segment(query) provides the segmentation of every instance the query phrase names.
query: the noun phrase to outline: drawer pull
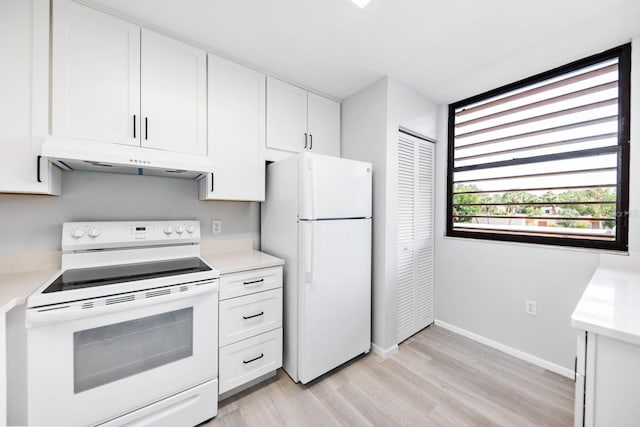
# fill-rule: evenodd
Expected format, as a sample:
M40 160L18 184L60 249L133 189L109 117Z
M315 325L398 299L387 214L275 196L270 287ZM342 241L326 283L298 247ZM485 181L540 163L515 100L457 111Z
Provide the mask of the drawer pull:
M247 364L262 358L264 357L264 354L262 352L260 355L252 359L248 360L243 360L243 363L246 364Z
M250 281L244 281L243 283L245 286L248 285L258 284L264 282L264 278L261 278L261 279Z
M264 313L262 310L261 312L253 315L247 316L243 316L243 319L249 319L257 317L264 315Z

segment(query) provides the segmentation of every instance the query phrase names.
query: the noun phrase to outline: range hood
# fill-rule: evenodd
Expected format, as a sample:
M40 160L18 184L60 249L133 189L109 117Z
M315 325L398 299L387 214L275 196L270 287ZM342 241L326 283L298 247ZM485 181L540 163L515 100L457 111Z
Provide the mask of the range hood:
M140 175L160 176L191 179L198 179L212 172L212 164L206 156L174 152L136 146L54 136L48 136L42 144L41 155L64 170L71 171L94 171Z

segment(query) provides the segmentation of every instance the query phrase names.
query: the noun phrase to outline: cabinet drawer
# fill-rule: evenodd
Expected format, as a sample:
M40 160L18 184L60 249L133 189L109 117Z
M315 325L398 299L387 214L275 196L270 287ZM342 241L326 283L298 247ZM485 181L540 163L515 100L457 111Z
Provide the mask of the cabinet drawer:
M219 394L224 393L263 375L273 371L282 366L282 327L219 349Z
M253 293L282 287L282 266L246 271L236 273L221 275L220 284L219 299L223 300Z
M282 326L282 288L272 290L221 301L219 305L219 343L220 347L239 341Z

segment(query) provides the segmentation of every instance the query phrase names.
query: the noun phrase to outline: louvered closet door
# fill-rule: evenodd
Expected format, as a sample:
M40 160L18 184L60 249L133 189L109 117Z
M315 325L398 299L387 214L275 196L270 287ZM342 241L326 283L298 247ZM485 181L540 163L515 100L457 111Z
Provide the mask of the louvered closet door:
M398 314L397 333L398 342L401 342L433 322L433 185L434 144L399 132L397 165L398 169L397 232L398 251L397 256L397 310Z

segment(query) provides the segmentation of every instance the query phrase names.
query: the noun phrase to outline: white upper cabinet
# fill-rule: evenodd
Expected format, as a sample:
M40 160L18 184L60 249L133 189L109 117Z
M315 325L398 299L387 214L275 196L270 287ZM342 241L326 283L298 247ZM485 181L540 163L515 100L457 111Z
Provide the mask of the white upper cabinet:
M135 145L170 151L206 155L206 52L150 31L107 14L68 0L55 0L53 4L52 59L52 135L111 143Z
M301 152L305 146L305 140L308 136L307 131L307 91L275 79L268 77L267 82L267 147L295 152Z
M316 153L336 156L340 156L340 104L332 100L317 95L309 92L307 101L308 105L308 126L309 140L308 149Z
M206 155L207 136L206 117L207 113L206 90L206 52L153 32L143 29L141 44L141 108L142 146L171 151Z
M55 0L53 12L52 69L52 135L72 137L111 143L139 145L140 105L140 27L71 1Z
M340 104L329 99L319 96L297 87L272 78L267 77L267 138L266 145L268 149L281 150L267 154L267 160L277 160L282 157L282 152L297 153L305 150L333 156L340 156Z
M208 68L208 151L215 171L199 182L200 200L236 200L263 201L265 197L265 76L260 73L209 54Z
M51 194L60 195L61 170L39 155L42 142L49 132L49 8L49 0L16 0L14 1L0 1L0 67L1 71L0 88L0 149L2 153L0 157L0 193Z

